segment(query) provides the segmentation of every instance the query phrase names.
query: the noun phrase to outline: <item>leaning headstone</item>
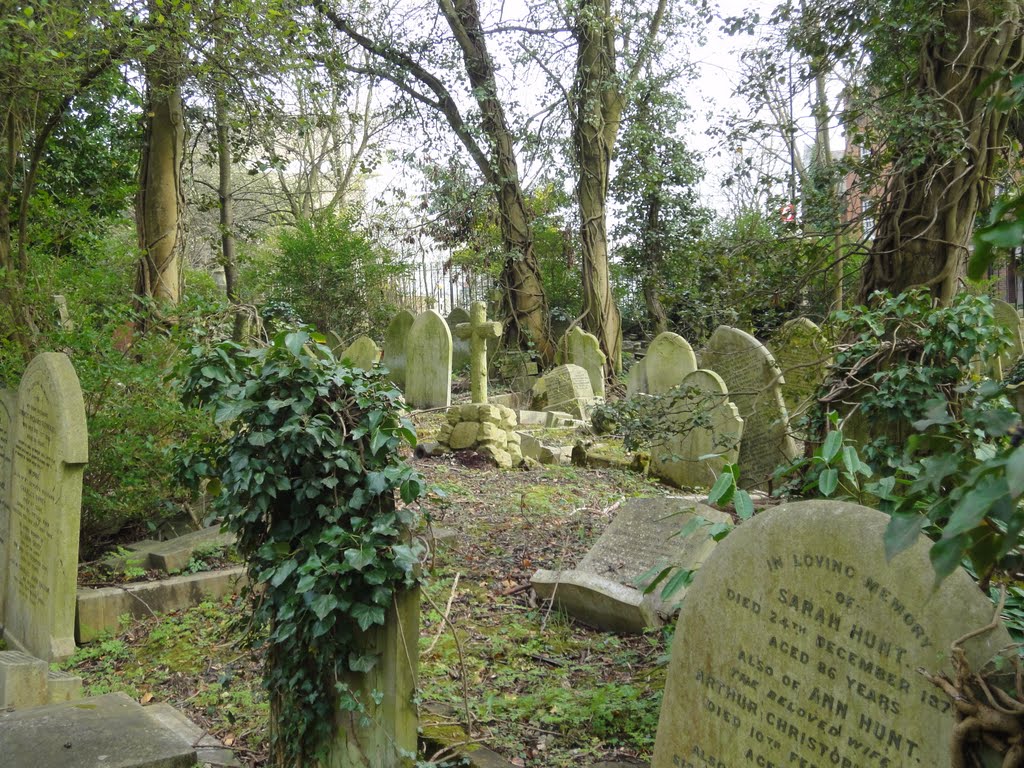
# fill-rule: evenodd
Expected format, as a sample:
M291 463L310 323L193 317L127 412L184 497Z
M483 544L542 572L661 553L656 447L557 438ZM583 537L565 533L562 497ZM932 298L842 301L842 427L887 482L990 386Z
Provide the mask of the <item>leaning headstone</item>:
M783 376L782 393L791 421L804 414L814 405L818 390L824 380L831 359L829 342L821 328L808 318L800 317L786 322L772 338L771 351L778 364Z
M719 326L712 335L702 355L702 367L713 371L721 377L744 422L739 458L741 485L746 488L761 488L766 486L777 466L787 463L797 456L797 447L789 431L789 420L781 389L782 376L772 355L762 343L746 332L726 326Z
M78 379L70 360L63 353L45 353L37 356L27 367L19 387L13 423L10 480L6 520L0 520L6 553L0 553L0 566L7 564L4 588L4 639L14 648L48 661L62 660L75 652L74 633L82 475L89 454L84 403Z
M383 348L383 364L388 370L391 381L402 390L405 386L406 370L406 343L409 332L415 320L413 314L406 310L401 310L394 317L386 330Z
M1017 360L1024 352L1024 337L1021 318L1014 306L1002 300L993 299L994 322L1008 331L1011 338L1010 347L999 356L999 370L996 371L994 364L989 367L1001 378L1008 374Z
M690 585L676 628L652 764L653 768L684 766L894 766L949 768L951 735L958 722L950 700L918 671L951 673L950 650L954 641L990 622L995 607L965 572L959 570L935 587L926 538L888 561L882 537L890 517L878 511L844 502L810 501L782 505L740 525L718 545ZM975 671L1011 642L1002 626L966 642L967 660Z
M596 401L588 373L582 367L570 364L558 366L543 376L543 380L547 400L546 411L566 412L575 418L582 419L587 418L590 406Z
M371 370L374 364L380 361L381 350L369 336L360 336L337 356L339 360L348 360L356 369Z
M452 355L452 335L443 317L434 310L427 310L417 316L410 329L406 343L406 376L405 397L408 404L414 408L448 407L451 403Z
M738 414L737 406L729 400L724 382L715 372L699 369L687 375L680 384L678 397L673 400L664 420L665 426L662 439L656 439L651 448L651 472L680 488L699 488L712 486L726 464L737 463L744 423Z
M470 363L470 342L469 338L463 339L454 333L453 338L453 355L452 360L453 372L463 371ZM455 306L447 316L448 327L454 332L458 325L470 322L470 314L463 308Z
M678 334L666 331L658 335L652 342L644 359L644 364L647 382L647 393L653 395L663 394L679 384L685 376L697 369L696 358L690 344Z
M605 398L605 372L606 356L600 348L600 343L597 337L576 326L563 336L559 344L558 362L568 363L580 366L586 370L591 381L593 391L595 396L601 398Z
M552 600L565 612L589 626L614 632L637 633L656 627L678 610L686 591L682 588L663 603L658 589L646 596L638 580L656 567L669 566L690 570L699 567L716 543L709 535L709 525L732 523L728 515L689 499L674 497L628 499L623 502L614 519L595 544L574 569L559 571L539 570L531 577L532 586L539 596ZM697 516L707 522L685 536L676 535Z

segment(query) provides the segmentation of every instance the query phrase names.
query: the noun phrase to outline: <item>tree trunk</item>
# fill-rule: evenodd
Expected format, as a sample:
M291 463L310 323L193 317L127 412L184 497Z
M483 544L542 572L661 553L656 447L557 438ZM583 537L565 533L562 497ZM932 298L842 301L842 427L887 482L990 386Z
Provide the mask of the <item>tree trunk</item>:
M583 326L597 337L606 356L610 374L621 371L621 320L611 289L609 268L606 208L612 150L619 130L623 100L616 83L615 40L609 0L580 0L574 16L572 33L578 45L573 94L572 134L578 172L576 193L580 222L583 282Z
M487 49L476 0L439 0L439 5L461 48L467 73L482 117L482 128L490 146L490 163L484 174L494 191L500 218L500 229L506 257L501 275L502 314L511 321L505 324L505 339L520 348L531 344L545 365L552 364L556 349L551 339L548 308L537 259L533 251L534 241L532 228L522 189L513 140L503 107L497 96L494 65Z
M859 299L862 303L874 291L885 290L895 294L916 286L926 287L938 301L947 305L957 291L964 272L976 213L990 203L995 166L1003 149L1009 115L993 104L993 88L982 86L991 75L1010 67L1019 71L1022 48L1022 11L1019 3L959 3L944 12L940 26L923 45L914 92L928 95L942 106L943 118L958 126L958 148L952 154L937 146L923 162L899 167L887 178L878 205L875 234L861 280Z
M141 255L138 266L135 291L139 297L151 298L160 303L175 305L180 301L182 240L181 220L184 210L184 196L181 177L184 137L184 124L180 83L180 64L173 40L166 40L172 33L168 31L162 43L145 63L148 86L148 109L140 163L140 185L136 201L136 219ZM156 9L150 8L155 17Z

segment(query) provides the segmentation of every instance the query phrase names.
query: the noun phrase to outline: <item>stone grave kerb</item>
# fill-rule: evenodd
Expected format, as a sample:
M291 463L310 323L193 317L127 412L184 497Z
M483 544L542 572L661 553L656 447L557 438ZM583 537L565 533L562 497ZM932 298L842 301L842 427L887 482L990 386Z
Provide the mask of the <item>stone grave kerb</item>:
M462 339L468 339L470 343L470 365L471 403L486 404L488 400L487 361L487 340L500 338L502 330L502 323L495 321L487 321L486 316L486 302L476 301L471 304L469 323L461 323L455 326L455 335Z
M14 426L10 484L4 610L4 639L16 649L49 661L64 659L75 651L74 634L82 476L88 457L88 438L84 402L78 378L68 357L61 353L41 353L29 364L19 385Z

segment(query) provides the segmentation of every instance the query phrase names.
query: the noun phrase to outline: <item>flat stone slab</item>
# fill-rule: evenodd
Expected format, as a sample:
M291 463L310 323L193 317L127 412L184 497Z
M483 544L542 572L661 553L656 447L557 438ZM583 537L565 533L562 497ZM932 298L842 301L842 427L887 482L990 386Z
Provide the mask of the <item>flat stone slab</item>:
M652 596L646 596L639 590L595 574L577 570L555 571L541 569L531 577L531 583L538 596L550 600L582 623L607 631L631 634L641 634L646 628L660 625Z
M244 565L232 568L173 577L159 581L128 584L122 587L109 587L94 589L79 589L78 594L76 636L78 643L90 642L104 634L116 632L119 626L119 616L127 614L135 618L192 607L209 598L219 598L244 586L246 576Z
M147 714L178 735L181 739L195 747L198 762L210 768L237 768L242 766L231 749L226 747L217 739L204 731L181 712L165 702L144 707Z
M147 556L146 567L170 573L180 572L187 567L196 551L205 548L232 546L235 542L235 534L221 531L219 526L212 526L164 541L140 543L132 546L131 549Z
M144 708L122 692L78 701L0 713L0 761L5 767L20 768L193 768L197 758L196 751L190 743L149 715Z

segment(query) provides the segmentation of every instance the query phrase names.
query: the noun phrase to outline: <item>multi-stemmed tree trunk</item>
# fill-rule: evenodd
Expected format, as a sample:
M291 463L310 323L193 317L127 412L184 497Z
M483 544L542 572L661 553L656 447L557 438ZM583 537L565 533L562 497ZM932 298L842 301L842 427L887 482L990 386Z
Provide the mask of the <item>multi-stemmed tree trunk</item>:
M184 123L181 92L181 60L173 33L168 29L144 63L147 82L147 109L140 165L139 188L136 200L136 221L141 254L136 275L135 295L161 303L175 305L180 301L181 281L182 233L181 223L184 206L184 196L181 176L184 141ZM150 13L153 18L161 17L154 0L150 0Z
M970 3L964 1L942 5L941 16L921 46L916 77L910 88L918 98L925 97L931 105L930 125L946 124L944 141L932 141L925 157L900 157L899 145L893 155L898 161L885 179L877 210L874 238L862 277L859 299L864 300L876 289L897 293L914 286L926 287L942 304L950 302L964 273L969 245L976 215L991 199L995 167L1005 147L1009 115L997 103L995 87L986 82L999 72L1021 73L1024 69L1024 12L1020 3L991 0Z

